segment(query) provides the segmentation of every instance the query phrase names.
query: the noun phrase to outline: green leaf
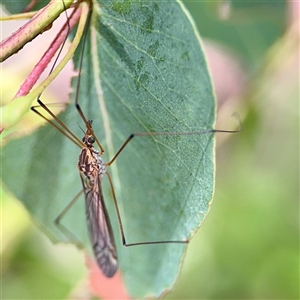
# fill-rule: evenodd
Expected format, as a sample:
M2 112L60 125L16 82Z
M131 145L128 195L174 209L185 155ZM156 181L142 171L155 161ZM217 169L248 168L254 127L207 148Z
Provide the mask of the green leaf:
M109 161L129 135L134 132L161 131L178 132L196 131L213 128L215 116L215 102L205 59L194 24L180 2L110 2L106 1L95 6L86 45L80 87L79 102L86 117L93 120L94 130L105 151L104 160ZM112 176L126 237L128 243L148 241L183 240L191 237L208 212L213 193L214 179L214 143L213 134L195 135L178 135L136 137L129 143L109 170ZM53 221L82 188L76 164L81 150L48 124L30 136L9 142L2 150L3 182L23 203L38 223L53 241L68 241ZM115 210L108 182L105 177L103 183L105 201L110 215L117 247L120 270L130 294L136 297L157 296L171 288L177 277L186 247L181 244L147 245L126 248L122 246ZM64 217L62 223L82 242L89 248L89 243L85 221L84 197L82 196ZM59 117L81 139L84 124L72 103ZM75 78L73 84L74 90L78 82ZM75 59L78 66L78 54Z

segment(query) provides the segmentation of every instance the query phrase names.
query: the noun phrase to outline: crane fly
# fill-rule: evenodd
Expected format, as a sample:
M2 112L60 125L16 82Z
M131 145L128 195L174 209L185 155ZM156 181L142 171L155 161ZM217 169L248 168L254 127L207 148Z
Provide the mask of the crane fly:
M87 123L87 128L84 136L82 140L85 145L79 156L78 167L85 197L87 223L89 230L90 238L95 256L98 264L106 276L109 277L113 276L117 269L117 255L113 235L113 233L108 215L104 202L101 184L101 179L106 172L106 168L101 156L102 153L97 150L93 147L95 140L92 129L92 122L90 119Z
M83 43L79 60L79 69L77 86L75 102L75 106L86 127L84 133L83 139L81 141L41 100L39 96L37 100L38 105L31 107L31 110L38 114L64 135L81 149L78 160L77 166L82 184L85 201L86 217L91 244L98 265L106 277L111 277L116 273L118 266L117 252L114 239L112 227L110 223L109 216L106 208L102 190L102 179L105 174L108 179L112 193L115 208L123 245L127 247L130 246L149 245L174 243L179 244L185 244L190 240L175 240L147 241L131 243L127 243L118 206L117 199L114 190L111 177L106 167L111 165L116 159L130 141L135 137L140 136L157 136L196 135L221 132L226 133L233 133L238 132L242 129L234 130L222 130L214 129L201 131L185 132L139 132L131 134L128 137L110 161L105 163L101 157L104 151L93 130L93 120L87 120L79 104L79 94L81 74L84 52L84 47L86 39L89 22L87 21L83 38ZM55 220L55 224L60 224L60 220L79 197L80 192ZM44 109L44 111L54 119L54 121L37 110L38 107ZM100 150L95 149L94 144L96 143ZM89 14L89 21L92 12L92 7Z

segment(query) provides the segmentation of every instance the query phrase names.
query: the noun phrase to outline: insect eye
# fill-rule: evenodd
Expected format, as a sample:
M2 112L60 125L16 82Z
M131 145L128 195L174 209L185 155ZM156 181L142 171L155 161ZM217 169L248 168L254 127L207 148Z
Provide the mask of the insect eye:
M88 137L88 143L93 144L95 142L95 138L93 136L89 136L91 137Z

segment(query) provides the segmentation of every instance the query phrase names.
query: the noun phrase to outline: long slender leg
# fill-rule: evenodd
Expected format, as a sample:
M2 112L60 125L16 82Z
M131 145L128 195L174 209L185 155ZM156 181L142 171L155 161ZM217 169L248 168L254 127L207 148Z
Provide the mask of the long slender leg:
M67 238L79 248L84 248L84 246L75 236L72 232L63 225L60 223L62 219L70 209L75 203L82 194L83 192L83 190L81 190L73 199L64 209L54 221L56 225Z
M164 244L185 244L189 242L189 240L179 240L151 241L147 241L132 243L127 243L126 240L124 230L120 213L116 197L113 186L111 177L109 173L107 172L106 172L110 185L113 197L113 199L117 215L119 226L121 234L122 240L123 245L127 247L134 246L145 245Z
M81 149L84 145L80 139L62 122L39 98L37 101L39 105L32 106L31 109L33 112L37 114L49 123L64 135ZM53 117L53 119L62 127L60 127L54 122L45 116L40 112L36 109L39 108L43 108L49 115Z
M236 130L224 130L214 129L202 131L188 132L144 132L134 133L129 136L125 141L111 160L107 163L104 164L109 167L116 159L127 145L134 137L139 136L151 136L174 135L196 135L210 133L236 133L241 131L241 123L238 117L239 124L239 128ZM110 174L106 172L110 185L113 197L113 199L117 215L120 230L122 238L123 245L129 247L129 246L148 245L154 244L183 243L188 243L190 240L185 240L181 241L177 240L161 241L150 242L148 241L133 243L127 243L125 235L121 217L114 189L112 181Z
M140 137L145 136L162 136L183 135L198 135L210 133L237 133L241 131L241 126L236 130L224 130L214 129L202 131L186 132L139 132L131 134L125 141L111 160L104 165L109 166L116 160L116 159L131 140L135 137L140 136Z
M79 97L78 97L80 89L81 77L81 72L79 72L78 77L78 81L76 89L76 93L75 106L79 114L83 120L86 125L91 131L92 132L97 144L100 149L100 154L104 153L104 149L103 148L93 131L93 128L89 125L88 121L85 116L78 102L79 101ZM82 70L82 68L84 53L85 48L84 46L86 42L88 30L88 25L90 22L92 11L93 6L91 4L91 6L87 22L86 23L85 31L83 35L83 45L80 57L79 66L79 70Z
M60 120L60 119L40 100L41 94L37 97L37 101L39 105L31 106L31 110L40 116L63 134L79 147L82 148L84 145L81 140L76 137ZM71 25L70 25L69 21L72 17L74 15L75 11L74 10L70 17L68 16L64 2L62 2L65 8L65 12L67 21L63 28L64 29L60 32L65 32L65 27L67 27L67 32L63 41L61 45L60 46L59 51L57 55L49 73L49 75L52 73L56 65L64 47L67 40L68 35L71 29ZM60 127L52 121L47 117L37 110L38 107L40 107L60 125Z

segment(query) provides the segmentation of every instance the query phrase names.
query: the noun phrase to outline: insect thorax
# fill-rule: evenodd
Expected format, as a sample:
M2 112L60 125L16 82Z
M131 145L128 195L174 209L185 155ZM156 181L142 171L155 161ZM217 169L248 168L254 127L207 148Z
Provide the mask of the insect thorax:
M92 147L90 148L87 147L83 148L79 156L78 167L79 171L83 173L89 180L93 180L99 176L102 178L103 175L106 171L105 165L100 155L99 151L98 151Z

